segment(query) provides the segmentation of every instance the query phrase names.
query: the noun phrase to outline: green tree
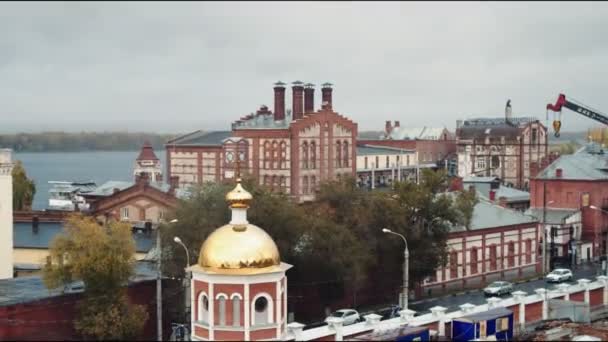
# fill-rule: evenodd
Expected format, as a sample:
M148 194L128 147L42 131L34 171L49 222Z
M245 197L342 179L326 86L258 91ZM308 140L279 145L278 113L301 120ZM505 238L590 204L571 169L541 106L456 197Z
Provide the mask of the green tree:
M148 314L144 306L129 304L125 286L134 272L135 243L131 234L131 228L128 224L111 222L102 227L92 218L76 214L69 217L65 224L65 234L60 235L53 240L50 250L51 261L43 267L43 280L48 289L64 286L74 281L82 280L85 288L83 299L78 303L79 318L74 322L76 330L85 337L100 340L123 340L137 338L141 333Z
M30 210L36 191L36 186L34 181L28 178L24 167L21 161L17 160L12 171L13 185L13 210Z

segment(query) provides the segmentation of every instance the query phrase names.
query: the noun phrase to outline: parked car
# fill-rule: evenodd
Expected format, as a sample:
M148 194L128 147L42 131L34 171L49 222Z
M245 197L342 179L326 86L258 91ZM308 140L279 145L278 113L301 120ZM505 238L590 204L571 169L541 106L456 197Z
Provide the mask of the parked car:
M356 323L360 321L360 317L359 313L355 310L351 309L341 309L334 312L328 317L326 318L325 322L328 323L328 321L331 317L342 318L343 320L343 324L344 326Z
M558 282L569 281L573 279L573 275L571 271L572 270L566 269L561 268L559 269L555 269L548 274L547 274L546 278L545 278L547 282Z
M400 315L399 311L401 311L401 307L398 305L392 305L392 306L385 308L383 308L377 311L377 314L382 316L381 320L384 320L399 317Z
M506 294L510 294L513 290L513 286L510 282L502 281L495 281L487 286L484 290L484 294L487 296L500 296Z

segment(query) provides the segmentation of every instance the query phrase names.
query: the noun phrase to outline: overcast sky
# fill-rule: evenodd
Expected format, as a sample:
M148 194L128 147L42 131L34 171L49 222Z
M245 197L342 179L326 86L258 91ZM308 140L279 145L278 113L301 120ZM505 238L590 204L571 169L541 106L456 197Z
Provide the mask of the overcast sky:
M594 2L483 3L313 2L281 3L277 2L93 3L1 3L0 8L0 132L55 130L114 130L176 132L197 130L229 129L231 122L265 104L273 109L273 82L301 80L319 85L327 81L334 83L334 109L359 123L359 130L383 130L385 120L400 120L402 126L445 126L453 130L457 119L485 116L503 116L506 99L512 99L513 116L536 116L545 121L545 104L555 101L560 92L608 113L608 3ZM565 109L562 130L586 129L598 124ZM319 86L315 94L316 107L321 103ZM292 91L288 88L286 102L290 108Z

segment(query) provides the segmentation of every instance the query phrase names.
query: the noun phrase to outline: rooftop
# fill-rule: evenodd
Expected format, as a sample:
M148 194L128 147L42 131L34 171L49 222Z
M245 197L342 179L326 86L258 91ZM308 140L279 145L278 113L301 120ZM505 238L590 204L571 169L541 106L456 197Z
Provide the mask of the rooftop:
M251 114L243 120L239 120L233 123L233 128L236 129L287 129L289 126L291 121L291 114L287 112L284 120L275 121L273 113L261 114L257 115Z
M393 154L397 154L401 152L406 153L414 153L415 151L410 149L406 149L391 147L382 146L366 145L357 145L357 156L362 155L380 155Z
M140 151L140 153L136 160L138 161L143 160L152 160L156 161L159 160L158 158L155 154L153 149L151 145L147 140L142 147Z
M178 137L167 142L168 145L185 145L208 146L221 146L223 140L231 136L233 132L229 131L218 131L206 132L199 130L194 132Z
M39 223L37 232L34 230L31 223L13 223L13 244L14 248L33 249L48 249L54 238L63 232L63 223ZM145 233L138 230L138 232L134 232L133 236L136 246L136 251L139 253L146 253L154 246L155 238L155 233L154 229L151 233Z
M534 217L522 213L518 211L495 204L482 197L480 197L478 202L474 209L470 230L477 230L500 227L515 225L532 223L537 221ZM456 232L464 231L467 229L462 226L452 226L449 231ZM454 193L449 193L453 196L457 195Z
M106 197L112 195L115 189L122 191L137 184L133 181L108 181L99 186L94 190L86 194L88 196L95 196ZM168 192L170 188L170 184L162 182L149 182L150 186L162 192ZM176 198L184 198L187 194L185 189L179 188L175 190Z
M28 276L9 279L4 279L0 280L0 306L7 306L21 303L25 303L44 299L63 295L63 289L56 289L50 290L46 288L40 276ZM135 283L152 280L156 279L155 263L147 262L137 262L135 268L135 274L129 283ZM71 293L76 293L83 292L81 281L72 283L70 288L66 289Z
M547 208L544 211L542 207L540 208L529 208L525 213L526 215L530 215L537 218L539 220L543 220L543 216L546 223L551 224L560 224L564 223L567 218L580 211L576 209L558 208Z
M582 147L573 154L567 155L562 155L537 175L536 179L557 179L556 174L556 169L562 169L562 175L559 179L576 180L608 180L608 156L599 145L592 143Z
M394 127L389 135L390 139L397 140L413 140L417 139L426 140L439 140L444 132L445 128L437 127L425 127L419 128Z

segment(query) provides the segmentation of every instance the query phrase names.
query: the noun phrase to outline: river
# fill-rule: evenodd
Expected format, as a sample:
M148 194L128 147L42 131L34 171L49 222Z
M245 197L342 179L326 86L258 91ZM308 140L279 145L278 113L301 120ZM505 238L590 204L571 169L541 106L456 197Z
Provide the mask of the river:
M133 181L133 167L139 151L118 152L114 151L95 151L93 152L69 152L35 153L14 153L13 158L23 162L28 177L34 180L37 188L33 204L33 209L41 210L47 208L50 188L49 181L92 181L99 185L109 180L124 181ZM164 171L165 163L165 151L155 151L156 155L161 159Z

